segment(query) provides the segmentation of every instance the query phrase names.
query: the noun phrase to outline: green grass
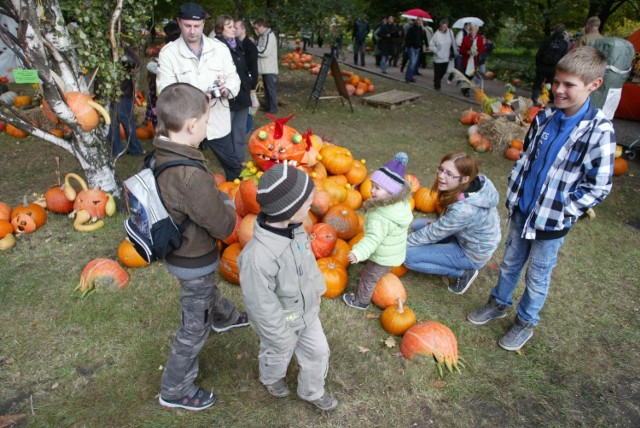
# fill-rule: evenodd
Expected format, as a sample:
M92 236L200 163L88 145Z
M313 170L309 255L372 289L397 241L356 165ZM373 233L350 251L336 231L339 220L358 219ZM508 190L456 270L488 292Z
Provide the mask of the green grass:
M26 413L27 426L55 426L315 426L462 426L638 426L640 422L640 297L637 289L640 254L639 232L626 222L638 219L640 180L637 175L615 178L613 192L596 210L597 219L580 221L568 235L553 275L551 291L534 336L521 353L506 353L496 343L509 327L513 316L477 328L466 321L466 315L485 302L496 280L503 250L501 245L472 288L462 297L448 292L439 277L409 273L402 278L410 306L421 320L436 320L450 326L458 337L460 354L467 362L462 374L447 374L440 383L432 359L403 360L397 347L388 349L383 342L389 335L379 326L379 310L352 311L339 300L323 300L321 317L332 353L327 386L341 402L332 414L322 414L294 397L280 400L270 397L257 380L257 338L250 328L211 336L200 354L199 385L215 390L219 400L212 409L198 413L162 410L157 402L161 374L179 321L178 284L161 263L131 271L131 284L122 292L99 292L83 300L73 292L85 263L96 257L116 258L117 246L124 237L122 212L107 220L105 228L93 233L75 233L67 217L51 214L45 226L33 234L19 237L16 247L0 256L0 415ZM281 74L280 95L288 102L279 115L298 114L289 124L304 132L307 128L351 149L356 158L366 158L369 169L375 169L402 149L410 154L408 171L430 186L440 157L453 150L468 151L465 128L456 119L469 105L425 90L421 103L391 110L366 107L353 98L355 114L336 100L320 100L315 113L304 109L313 85L313 77L301 71ZM41 193L54 183L54 156L61 156L63 173L79 169L69 154L35 139L15 140L0 136L2 150L0 199L15 206L24 194ZM478 154L482 168L503 195L511 163L497 153ZM136 170L140 159L124 158L117 165L118 176L125 179ZM225 295L242 307L240 288L220 280ZM409 87L374 77L377 92ZM356 287L361 265L351 267L349 290ZM297 368L293 362L286 380L295 388ZM213 169L220 170L210 151L205 153ZM326 80L324 95L332 92L333 80Z

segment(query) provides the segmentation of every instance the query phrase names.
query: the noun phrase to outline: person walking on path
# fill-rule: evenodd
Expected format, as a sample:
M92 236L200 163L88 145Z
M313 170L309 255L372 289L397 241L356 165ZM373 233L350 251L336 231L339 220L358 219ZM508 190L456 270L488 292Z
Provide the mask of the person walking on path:
M366 39L370 30L368 21L363 17L357 19L354 24L352 37L353 43L354 56L353 57L354 61L354 65L358 65L358 59L360 59L360 65L365 67L365 56L366 54L365 49L365 45Z
M411 83L416 81L414 77L417 74L419 65L419 55L425 42L425 33L423 29L423 22L422 18L418 17L412 26L408 30L405 36L405 47L407 50L409 59L409 63L407 66L405 74L405 82Z
M265 106L264 110L269 113L274 114L278 113L278 104L276 84L277 83L278 67L277 38L272 29L267 27L264 19L257 19L253 24L255 32L259 37L257 44L258 56L258 70L263 79L265 98Z
M434 56L434 90L441 90L441 82L449 68L453 66L453 61L457 53L457 49L453 32L448 28L449 21L445 19L440 20L438 29L434 34L429 45L430 50Z
M462 56L462 66L465 74L468 79L474 79L479 63L479 55L483 53L485 49L484 40L482 36L478 34L478 26L472 24L469 28L469 33L464 38L460 47L460 53ZM465 97L470 97L470 88L463 88L462 92Z
M579 47L588 45L592 42L598 39L603 38L603 35L599 32L599 28L601 24L600 18L596 16L593 16L588 19L586 24L584 33L578 41L575 47Z
M571 228L589 209L604 200L611 190L615 148L615 137L613 125L603 111L591 105L589 95L601 86L607 65L606 57L592 46L573 49L558 62L552 90L555 96L554 107L538 112L528 131L524 143L524 152L515 164L509 177L506 202L510 225L498 281L485 305L468 315L468 320L474 325L482 325L492 320L506 317L508 307L513 305L513 296L526 263L525 288L518 304L514 323L497 344L505 350L516 351L522 348L532 337L548 294L553 270L556 265L559 250Z
M393 55L394 47L393 39L396 33L396 27L394 24L394 19L391 15L387 17L386 23L381 26L378 37L379 37L378 45L381 57L380 64L380 69L383 74L387 74L387 67L390 60Z
M231 139L231 116L228 102L238 94L241 82L227 46L223 42L203 36L204 22L207 12L197 3L185 3L179 8L178 21L181 31L181 37L163 47L159 54L156 85L159 93L172 83L181 82L188 83L208 94L211 100L211 106L204 144L212 150L223 167L226 180L232 181L239 176L241 169Z
M314 182L308 174L285 163L273 166L260 177L256 197L261 210L254 224L254 234L242 251L238 259L239 274L242 293L251 326L259 338L259 380L273 397L282 398L288 397L291 391L285 379L291 358L295 355L298 363L298 377L297 396L324 411L334 410L339 403L325 388L325 381L329 368L330 348L319 317L321 296L326 292L326 284L311 249L309 236L302 225L302 221L307 217L313 198Z
M435 181L432 190L438 193L438 204L443 207L443 211L436 220L423 218L415 220L412 224L412 231L407 240L407 256L404 264L409 269L424 273L440 275L449 277L449 290L456 294L463 294L478 276L479 270L489 261L500 242L501 237L499 216L496 208L499 200L498 192L489 178L479 173L478 164L475 158L463 152L455 152L444 155L438 167Z

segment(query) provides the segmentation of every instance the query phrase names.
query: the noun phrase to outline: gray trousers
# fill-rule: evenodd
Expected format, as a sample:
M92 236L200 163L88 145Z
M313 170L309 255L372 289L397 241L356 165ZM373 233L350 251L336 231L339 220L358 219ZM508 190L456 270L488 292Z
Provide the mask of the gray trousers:
M311 401L321 398L324 393L325 379L327 375L330 352L328 343L319 318L316 318L308 327L297 332L298 338L295 348L282 352L266 346L261 339L259 354L259 381L265 385L270 385L285 377L290 360L295 355L299 367L297 393L301 399Z
M268 112L273 114L277 113L278 109L277 95L276 86L277 78L277 74L263 74L262 76L264 85L265 103L265 107Z
M366 305L370 303L376 284L381 277L390 271L391 267L387 266L383 266L369 260L365 266L361 276L358 289L355 295L357 303Z
M163 371L161 387L161 395L164 399L173 400L184 398L192 389L199 369L198 355L211 330L211 323L221 327L227 326L237 321L239 314L233 302L223 297L216 284L215 273L192 280L180 280L180 300L182 311L182 320L181 325L176 334L168 360Z
M247 134L246 130L247 126L247 119L249 115L249 108L239 110L231 111L231 128L232 126L231 135L233 149L238 162L241 163L245 162L245 154L247 146Z

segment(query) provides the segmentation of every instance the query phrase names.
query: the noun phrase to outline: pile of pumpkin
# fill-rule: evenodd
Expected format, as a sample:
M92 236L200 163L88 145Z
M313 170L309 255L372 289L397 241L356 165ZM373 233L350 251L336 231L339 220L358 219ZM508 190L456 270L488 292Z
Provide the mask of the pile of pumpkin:
M369 78L364 78L352 72L346 71L343 73L346 77L345 82L345 87L349 95L363 96L368 93L375 93L375 87Z
M65 184L52 186L41 196L30 203L25 195L22 205L13 208L6 202L0 201L0 250L7 250L12 248L16 243L14 235L33 233L45 224L48 216L47 211L59 214L67 214L74 219L73 226L75 230L83 232L94 231L104 226L102 218L113 215L116 211L116 204L112 195L99 189L89 189L84 180L76 174L70 173L65 176ZM70 184L70 179L75 179L83 189L79 193Z
M248 146L253 159L235 182L226 182L220 174L215 174L219 190L226 193L236 204L236 225L232 234L222 241L224 245L219 266L220 273L229 282L239 284L237 258L252 236L255 219L261 208L256 199L258 181L263 172L276 163L285 161L307 172L313 180L316 189L310 211L303 225L310 235L311 248L327 286L324 298L337 298L347 288L349 263L346 257L352 247L363 237L364 215L357 211L365 200L371 197L372 184L364 160L355 160L349 149L334 144L308 131L304 136L285 124L291 117L280 119L272 117L274 122L257 129L250 138ZM450 370L457 369L458 362L456 337L449 328L434 321L416 324L416 317L412 310L405 306L407 295L400 278L408 270L403 266L397 266L381 278L374 291L372 302L384 311L380 319L384 329L395 335L404 335L401 345L403 355L410 359L419 354L433 355L441 374L443 364ZM438 212L437 193L428 188L422 187L415 176L407 174L406 178L412 187L411 207L426 213Z

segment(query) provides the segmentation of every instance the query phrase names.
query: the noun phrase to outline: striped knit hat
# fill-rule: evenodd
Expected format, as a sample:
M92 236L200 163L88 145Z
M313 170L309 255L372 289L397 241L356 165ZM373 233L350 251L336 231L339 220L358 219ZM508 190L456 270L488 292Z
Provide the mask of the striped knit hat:
M257 201L260 205L262 212L267 215L268 221L277 222L290 219L297 212L307 199L314 189L314 184L309 175L300 170L285 164L276 164L263 174L259 181L257 193Z
M382 167L374 172L371 176L371 181L375 183L380 187L392 194L400 193L403 189L405 184L404 175L405 177L405 167L408 161L408 156L405 152L400 152L395 155L394 160L387 163Z

